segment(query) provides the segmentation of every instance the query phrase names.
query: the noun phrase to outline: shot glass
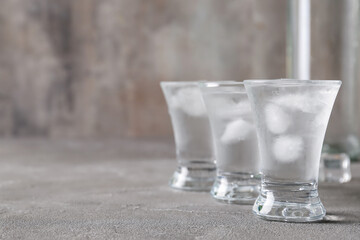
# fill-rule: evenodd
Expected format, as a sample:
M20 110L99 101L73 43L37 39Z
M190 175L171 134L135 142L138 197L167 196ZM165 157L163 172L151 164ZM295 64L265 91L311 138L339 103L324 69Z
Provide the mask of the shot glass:
M308 222L322 220L326 213L325 209L318 195L318 178L320 159L322 146L328 122L336 96L342 81L332 80L303 80L283 79L281 80L248 80L244 82L254 114L259 143L261 180L260 194L253 207L253 212L260 217L269 220L296 222Z
M216 170L213 151L213 139L211 133L208 116L206 110L198 84L198 82L161 82L161 86L168 106L168 110L170 115L173 129L176 147L176 153L178 164L177 170L174 173L169 183L170 186L177 189L199 191L210 191L216 176Z
M244 86L242 82L228 81L220 82L203 82L199 84L207 110L214 139L215 155L217 171L217 176L211 191L212 196L217 200L229 203L248 204L253 204L259 193L259 186L260 182L259 171L259 158L257 137L250 105Z

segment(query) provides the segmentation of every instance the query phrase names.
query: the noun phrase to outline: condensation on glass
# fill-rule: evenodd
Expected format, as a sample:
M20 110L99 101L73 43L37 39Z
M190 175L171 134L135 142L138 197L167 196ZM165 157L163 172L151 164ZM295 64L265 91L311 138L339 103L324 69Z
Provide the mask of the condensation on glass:
M359 127L360 103L359 64L360 0L326 1L311 1L311 5L306 5L306 1L288 0L287 41L287 73L289 78L300 78L307 75L317 79L325 78L342 79L342 87L339 92L329 123L324 145L321 168L321 172L333 172L335 165L340 167L337 174L339 183L350 181L350 164L344 164L349 158L353 161L358 161L360 156ZM320 181L336 182L334 178L325 173ZM310 59L306 53L312 50ZM325 169L331 165L332 169ZM345 169L339 166L348 166ZM334 166L333 161L338 161ZM310 76L310 64L312 72Z
M174 188L183 190L202 191L210 191L214 181L216 173L216 169L214 161L213 146L213 141L210 128L209 121L205 106L203 102L201 93L197 82L161 82L161 86L167 103L168 109L172 124L176 147L176 154L178 163L178 167L170 181L169 185Z
M318 179L321 150L327 126L336 96L342 81L320 80L298 80L286 79L284 80L245 80L244 82L255 118L260 154L260 161L261 183L260 194L253 207L254 213L260 217L270 220L297 222L306 222L322 220L325 215L325 210L318 195Z
M215 154L217 170L217 176L211 191L212 196L216 199L223 202L229 203L248 204L253 204L259 193L259 159L257 138L250 104L244 86L242 82L228 81L220 82L206 82L200 83L200 87L207 110L214 139Z

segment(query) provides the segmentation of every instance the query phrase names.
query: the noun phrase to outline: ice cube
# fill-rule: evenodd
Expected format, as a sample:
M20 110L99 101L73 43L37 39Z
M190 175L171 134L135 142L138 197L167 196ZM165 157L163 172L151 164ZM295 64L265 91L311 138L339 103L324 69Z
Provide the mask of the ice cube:
M237 103L235 107L237 109L234 111L241 112L242 114L246 114L251 113L251 106L249 101L241 101Z
M316 114L311 124L312 129L316 130L320 127L325 127L328 122L329 116L332 110L325 107L321 110L321 111Z
M203 101L200 89L196 87L191 87L187 88L183 88L179 90L178 91L174 97L176 98L172 100L175 106L181 108L187 115L198 117L207 115L206 114L206 109L204 104Z
M329 88L326 88L319 91L313 96L317 98L315 99L324 105L328 106L332 106L334 101L335 101L336 96L338 91L338 89L334 89L333 87Z
M229 109L229 108L233 109L235 105L235 104L231 99L219 96L214 96L208 95L207 98L208 101L210 106L215 109L218 110Z
M242 119L237 119L227 124L227 125L223 134L220 139L222 143L227 144L232 144L240 141L245 140L252 130L253 126L253 125L247 122Z
M308 94L304 93L305 94L294 93L296 94L291 94L279 96L273 99L273 102L277 105L281 107L284 107L292 110L301 111L308 113L315 113L318 111L320 102L314 100L312 96Z
M281 162L292 162L299 158L302 154L304 150L304 144L303 139L299 136L289 135L286 135L276 138L273 147L273 153L276 159Z
M269 131L275 134L279 134L283 133L287 130L291 123L291 119L289 115L280 107L274 104L271 103L265 106L265 120L267 127Z
M232 103L226 103L228 104L223 106L225 107L216 108L222 110L217 110L218 113L220 118L227 119L232 119L236 117L244 117L245 115L247 116L251 114L251 107L249 101L241 101L237 103L233 101L230 102Z

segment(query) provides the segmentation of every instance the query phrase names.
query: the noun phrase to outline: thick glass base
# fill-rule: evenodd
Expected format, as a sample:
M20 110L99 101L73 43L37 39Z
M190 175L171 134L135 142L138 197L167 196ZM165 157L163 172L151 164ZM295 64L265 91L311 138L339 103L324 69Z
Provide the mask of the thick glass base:
M210 191L215 179L216 173L216 166L208 163L200 164L202 163L198 163L191 166L179 166L173 175L169 183L172 188L183 190L192 191Z
M234 204L253 204L259 194L259 190L260 178L252 174L246 173L229 173L219 172L211 191L212 196L217 200L222 202Z
M253 208L253 212L258 216L264 219L269 220L291 222L308 222L319 221L323 219L326 213L325 209L318 196L317 187L317 183L300 183L296 184L276 183L262 183L261 189L261 193L255 202Z

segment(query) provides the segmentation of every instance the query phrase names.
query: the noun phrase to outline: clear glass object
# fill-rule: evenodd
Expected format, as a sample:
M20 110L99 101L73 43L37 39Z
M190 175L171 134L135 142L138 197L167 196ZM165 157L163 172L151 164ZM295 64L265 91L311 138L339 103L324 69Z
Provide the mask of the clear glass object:
M318 78L340 78L342 81L342 86L334 106L325 139L323 150L324 154L322 159L327 158L331 161L339 160L338 164L342 164L343 158L338 157L347 154L351 161L360 161L359 116L360 116L358 104L360 100L359 87L359 78L360 8L360 0L325 1L293 0L288 0L287 33L287 74L289 78L293 78L310 79L310 55L312 55L313 60L313 66L312 76ZM312 54L310 54L311 44L313 45ZM315 20L310 25L312 16ZM325 61L317 61L320 59L325 59ZM326 164L320 166L326 168ZM347 173L343 173L345 179ZM311 6L314 6L311 12ZM313 36L310 41L311 34Z
M259 143L260 157L261 185L260 194L253 207L254 213L263 219L293 222L307 222L321 220L325 215L326 211L318 196L318 179L321 150L328 122L335 99L342 81L312 80L297 80L287 79L285 80L248 80L244 81L254 114Z
M161 86L168 106L168 110L170 115L173 129L176 147L176 153L178 164L177 170L174 173L169 183L170 186L177 189L199 191L210 191L216 176L216 170L213 151L213 141L210 128L209 121L206 110L198 84L198 82L161 82Z
M319 178L320 181L324 182L343 183L348 182L352 179L351 178L350 159L348 155L343 153L337 154L333 154L323 153L321 157L320 167Z
M250 105L243 83L231 81L221 82L206 82L200 83L200 87L209 117L215 145L215 155L217 170L217 176L211 191L212 196L216 199L227 203L252 204L258 196L260 180L259 173L259 159L257 137Z
M340 52L335 56L340 58L339 70L342 82L342 88L339 92L338 98L334 106L333 114L329 123L329 129L325 138L325 144L322 152L328 153L323 156L334 162L340 154L345 153L349 156L352 161L359 161L360 155L360 144L358 132L359 128L359 110L358 106L359 100L359 49L360 17L360 0L344 0L342 1L331 3L339 5L341 12L341 19L335 19L341 23L341 37L339 46ZM339 159L340 166L343 159Z

